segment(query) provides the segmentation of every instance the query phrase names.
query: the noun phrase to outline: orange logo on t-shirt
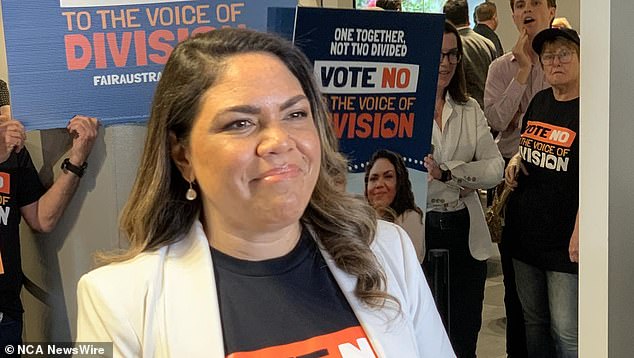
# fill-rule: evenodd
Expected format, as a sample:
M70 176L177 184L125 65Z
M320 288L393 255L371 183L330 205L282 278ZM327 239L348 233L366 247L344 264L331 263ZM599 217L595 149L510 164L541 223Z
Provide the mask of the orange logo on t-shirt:
M337 358L368 357L372 358L377 357L361 326L355 326L332 333L314 337L302 341L270 347L248 352L236 352L228 355L227 358L267 358L290 357L320 357Z
M537 121L528 121L526 129L522 134L521 137L528 138L541 142L568 148L570 148L576 136L576 132L564 127L561 127L550 124Z
M0 172L0 193L9 194L10 194L10 175L7 173Z

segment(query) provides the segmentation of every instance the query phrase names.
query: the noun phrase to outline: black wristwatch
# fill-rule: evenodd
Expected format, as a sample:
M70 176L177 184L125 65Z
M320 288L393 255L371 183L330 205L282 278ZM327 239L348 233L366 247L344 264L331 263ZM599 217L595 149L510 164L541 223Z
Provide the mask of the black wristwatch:
M441 174L440 181L442 182L446 182L451 180L452 178L452 174L450 170L442 170L441 168Z
M87 162L84 162L81 166L77 166L71 163L69 158L65 158L61 165L61 169L65 171L68 171L75 174L76 175L80 178L83 176L87 167Z

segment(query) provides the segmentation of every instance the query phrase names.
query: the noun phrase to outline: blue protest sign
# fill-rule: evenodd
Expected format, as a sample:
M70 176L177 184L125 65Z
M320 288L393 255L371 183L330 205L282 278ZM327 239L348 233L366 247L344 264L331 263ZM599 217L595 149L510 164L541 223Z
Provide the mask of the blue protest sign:
M148 118L153 92L167 58L176 44L189 36L222 27L243 27L266 31L268 7L295 7L297 0L242 1L152 0L68 0L50 1L28 0L4 0L2 4L13 115L24 123L28 129L41 129L65 127L68 121L74 114L81 113L100 118L103 124L142 122Z
M444 21L444 15L398 12L308 8L298 8L297 13L294 41L307 55L313 63L317 82L328 101L332 115L333 124L343 152L348 156L350 172L363 172L370 157L377 149L389 149L400 153L404 158L408 167L417 170L424 170L422 158L430 151L432 124L438 72L439 57Z

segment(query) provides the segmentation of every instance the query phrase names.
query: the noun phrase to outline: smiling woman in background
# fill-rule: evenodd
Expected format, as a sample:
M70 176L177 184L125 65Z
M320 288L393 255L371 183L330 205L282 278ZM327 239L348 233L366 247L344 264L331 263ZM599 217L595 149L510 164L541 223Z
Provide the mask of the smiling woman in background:
M408 172L402 157L397 153L387 150L380 150L375 152L366 168L365 177L365 195L371 206L375 208L379 216L400 226L407 232L415 248L419 262L423 262L425 256L423 212L416 204Z
M170 56L156 90L145 147L135 185L122 217L122 228L132 243L128 252L113 263L85 275L79 283L78 341L113 341L116 357L262 357L305 356L324 351L335 357L362 354L368 357L450 357L454 356L407 234L396 225L377 220L373 209L363 201L337 188L332 174L344 167L322 98L313 79L312 69L304 55L289 43L271 35L237 29L222 29L199 35L180 43Z

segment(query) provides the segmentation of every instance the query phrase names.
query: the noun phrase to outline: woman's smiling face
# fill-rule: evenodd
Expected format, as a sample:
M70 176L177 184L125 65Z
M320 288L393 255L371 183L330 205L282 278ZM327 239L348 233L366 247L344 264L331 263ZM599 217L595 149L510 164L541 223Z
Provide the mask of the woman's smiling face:
M397 179L396 171L394 166L387 158L379 158L374 163L370 171L366 188L368 201L374 208L388 208L392 203L396 195Z
M230 57L221 76L202 98L199 112L194 122L187 151L192 176L196 179L202 195L204 214L208 224L229 226L242 231L264 231L273 230L296 224L307 206L316 183L320 169L321 147L309 102L298 80L278 58L266 53L248 53Z

